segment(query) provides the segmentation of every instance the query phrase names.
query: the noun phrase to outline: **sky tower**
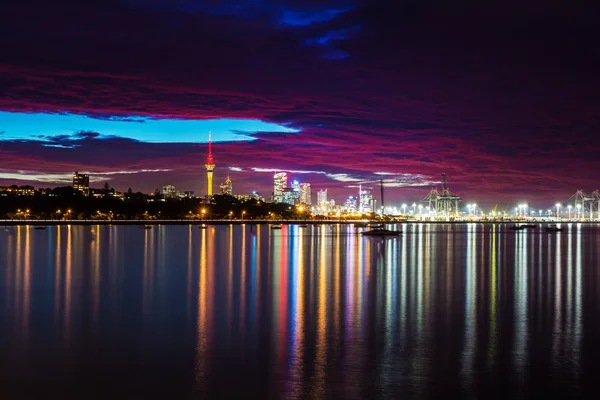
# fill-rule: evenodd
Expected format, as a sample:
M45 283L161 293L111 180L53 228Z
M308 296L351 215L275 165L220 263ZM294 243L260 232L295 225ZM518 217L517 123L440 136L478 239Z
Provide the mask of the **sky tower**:
M213 161L212 150L212 136L209 130L208 147L208 154L207 161L205 166L207 173L207 195L212 197L213 193L213 172L215 165Z

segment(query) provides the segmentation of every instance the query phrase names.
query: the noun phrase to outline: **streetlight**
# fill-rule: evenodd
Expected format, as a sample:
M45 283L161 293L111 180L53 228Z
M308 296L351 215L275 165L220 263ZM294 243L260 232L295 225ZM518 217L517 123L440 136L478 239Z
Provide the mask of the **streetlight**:
M417 213L416 212L416 203L413 203L412 208L413 206L413 214Z
M402 204L403 212L403 214L407 214L406 213L407 204Z
M241 215L241 219L243 222L244 214L247 212L244 211L242 211Z
M571 213L572 205L570 204L567 206L568 210L568 217L570 221L571 218Z
M562 204L558 203L556 205L556 217L559 218L560 213L560 209L561 205Z
M201 211L202 217L202 219L204 219L206 211L206 209L202 209Z
M581 217L581 204L577 204L576 206L577 210L577 217L575 218L580 219Z

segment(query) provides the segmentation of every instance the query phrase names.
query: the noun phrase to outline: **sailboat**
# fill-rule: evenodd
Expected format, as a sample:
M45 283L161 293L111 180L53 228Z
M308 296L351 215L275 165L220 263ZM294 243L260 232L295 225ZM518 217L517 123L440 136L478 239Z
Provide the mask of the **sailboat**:
M371 226L371 229L368 230L360 233L363 235L366 236L397 236L401 234L401 231L397 231L386 229L383 223L375 226ZM383 180L380 180L381 199L382 207L382 216L385 216L384 197ZM360 202L360 197L359 200Z
M399 231L395 231L387 229L383 227L377 227L371 229L367 231L362 232L362 235L367 236L397 236L401 234L403 232Z

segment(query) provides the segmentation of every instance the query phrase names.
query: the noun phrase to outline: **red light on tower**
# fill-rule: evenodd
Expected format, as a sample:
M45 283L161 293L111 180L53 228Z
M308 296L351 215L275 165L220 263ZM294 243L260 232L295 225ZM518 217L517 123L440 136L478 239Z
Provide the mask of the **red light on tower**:
M208 165L212 165L214 164L213 160L212 149L212 136L211 132L209 132L208 145L208 152L207 163Z
M216 167L213 160L212 149L212 135L209 131L208 148L208 152L207 161L205 166L207 173L207 195L212 197L213 193L212 186L213 186L212 182L213 178L213 171Z

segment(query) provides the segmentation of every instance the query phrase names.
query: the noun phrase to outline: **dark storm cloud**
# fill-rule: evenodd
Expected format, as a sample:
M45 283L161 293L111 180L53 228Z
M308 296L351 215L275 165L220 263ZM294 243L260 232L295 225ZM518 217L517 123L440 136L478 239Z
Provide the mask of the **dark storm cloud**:
M464 196L501 196L516 189L540 196L549 188L555 196L569 194L575 187L598 187L596 175L600 103L598 94L600 57L591 38L600 34L592 12L572 2L559 6L530 2L390 2L242 1L214 2L166 1L56 2L16 1L2 6L3 22L0 27L0 110L34 112L72 112L106 119L119 118L139 121L139 117L199 119L208 118L253 118L289 124L302 130L300 134L256 134L253 142L216 145L218 166L251 167L344 173L367 180L377 171L423 176L435 181L441 172L447 173L453 188ZM184 186L199 185L204 148L185 145L150 144L120 139L83 136L42 143L4 143L0 150L8 165L16 168L33 154L41 170L53 172L88 169L177 169L183 175L162 173L159 179L182 177ZM229 171L252 186L269 186L268 173ZM344 185L323 173L310 178L319 185ZM149 173L135 183L149 190L158 184ZM119 175L114 177L128 187L132 183Z

